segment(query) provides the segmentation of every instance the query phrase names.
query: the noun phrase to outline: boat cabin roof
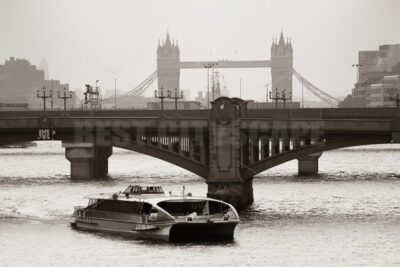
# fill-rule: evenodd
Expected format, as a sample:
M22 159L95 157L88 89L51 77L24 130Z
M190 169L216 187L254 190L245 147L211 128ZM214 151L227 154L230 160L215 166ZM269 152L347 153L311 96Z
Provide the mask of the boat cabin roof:
M146 186L134 185L130 185L122 192L125 194L133 194L137 195L148 194L164 194L164 192L161 186Z
M204 201L217 202L224 203L230 206L232 205L220 200L211 198L179 194L177 195L171 195L173 194L166 195L163 190L161 186L157 186L151 185L147 186L137 185L129 185L123 192L115 193L103 193L87 196L87 198L95 200L102 199L106 199L122 201L142 202L146 202L152 205L157 205L162 202L166 201L179 203L180 202L199 202Z

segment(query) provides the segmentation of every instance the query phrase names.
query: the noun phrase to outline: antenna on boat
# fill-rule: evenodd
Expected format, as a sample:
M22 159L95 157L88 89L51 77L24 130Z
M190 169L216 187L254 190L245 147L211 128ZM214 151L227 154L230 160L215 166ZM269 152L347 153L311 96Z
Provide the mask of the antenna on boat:
M184 199L185 197L185 186L183 186L182 195Z

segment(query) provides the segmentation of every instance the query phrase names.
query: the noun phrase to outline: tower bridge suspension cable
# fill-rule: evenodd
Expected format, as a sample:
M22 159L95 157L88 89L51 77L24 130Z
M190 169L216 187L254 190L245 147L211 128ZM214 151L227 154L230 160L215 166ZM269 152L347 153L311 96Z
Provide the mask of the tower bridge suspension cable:
M124 95L127 96L138 96L143 94L154 82L157 78L157 71L154 71L153 73L142 82L133 89Z
M294 69L292 69L292 73L303 86L313 95L325 103L332 107L337 107L340 101L334 97L323 91L313 84L306 79ZM137 96L141 95L154 83L157 78L157 71L155 71L132 90L125 94L125 96ZM304 98L304 95L301 97Z
M324 102L332 107L337 107L340 101L334 97L328 94L317 87L307 80L302 76L294 69L292 70L293 74L305 88L315 96Z

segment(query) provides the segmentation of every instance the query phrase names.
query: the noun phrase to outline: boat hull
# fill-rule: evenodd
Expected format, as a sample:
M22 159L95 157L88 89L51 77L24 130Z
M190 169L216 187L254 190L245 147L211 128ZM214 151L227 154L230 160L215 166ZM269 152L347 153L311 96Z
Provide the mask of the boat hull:
M172 222L160 224L139 224L128 222L105 220L97 218L81 218L71 222L71 226L76 229L81 230L100 232L110 233L129 236L139 239L143 239L160 240L172 242L179 242L213 240L232 240L234 236L234 229L238 223L237 221L201 222Z
M195 222L181 223L177 223L171 226L169 240L172 242L176 242L198 240L202 241L205 240L233 240L235 227L239 222L217 222L209 223L211 222L199 223Z
M76 220L70 224L74 229L90 231L110 233L123 235L127 236L131 236L140 239L153 239L160 240L169 241L169 233L171 225L147 225L128 222L105 220L97 218L85 218L85 220Z

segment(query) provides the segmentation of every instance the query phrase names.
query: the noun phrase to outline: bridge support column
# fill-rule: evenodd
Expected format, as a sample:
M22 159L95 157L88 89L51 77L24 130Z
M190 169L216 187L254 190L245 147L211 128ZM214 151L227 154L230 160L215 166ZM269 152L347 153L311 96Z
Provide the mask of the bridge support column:
M246 111L246 104L243 100L237 99L230 99L222 96L212 103L211 116L209 127L209 175L207 179L209 197L220 199L233 205L239 210L247 208L253 201L252 177L245 179L242 175L241 170L247 166L243 163L248 161L249 151L250 157L254 160L258 160L258 138L251 138L250 144L243 145L242 141L248 142L249 138L241 136L240 127L240 117L244 116ZM247 148L247 152L242 150Z
M254 199L253 198L253 193L252 180L244 182L233 183L227 182L208 182L208 191L207 196L213 198L219 199L229 203L233 205L237 210L242 210L246 208L253 203Z
M314 153L316 154L311 154L298 159L298 174L301 175L305 176L310 175L317 175L318 173L318 160L322 153Z
M63 143L63 147L65 147L66 153L66 158L70 161L71 165L71 170L70 174L72 179L84 179L103 178L107 177L108 173L108 159L112 154L112 146L96 146L91 143Z
M279 137L273 137L271 138L272 154L273 156L276 155L280 154L280 141Z
M262 137L261 140L261 158L264 159L268 157L269 157L269 138L267 137Z
M290 150L290 139L287 137L283 137L282 140L282 148L283 152L291 151Z

